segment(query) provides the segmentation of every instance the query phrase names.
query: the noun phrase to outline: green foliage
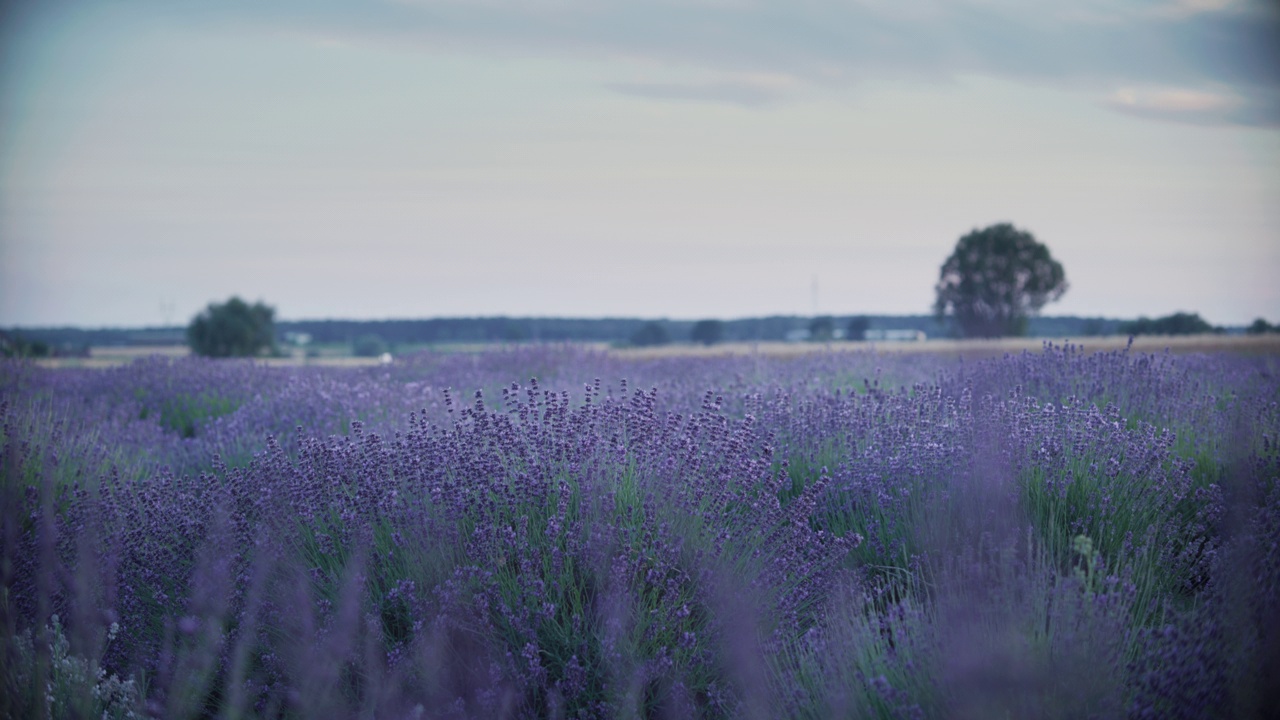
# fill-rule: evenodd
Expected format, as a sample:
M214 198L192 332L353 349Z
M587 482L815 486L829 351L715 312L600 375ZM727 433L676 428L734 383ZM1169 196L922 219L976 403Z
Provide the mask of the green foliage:
M520 342L530 339L530 329L527 323L522 323L514 320L503 318L501 326L501 339L508 342Z
M720 320L709 319L699 321L692 327L690 337L693 342L709 346L719 342L723 339L724 331L723 324Z
M240 405L235 401L206 392L196 395L179 394L164 400L159 404L158 423L165 429L186 438L195 438L198 430L211 420L234 412ZM144 406L140 414L140 419L145 419L151 416L151 408Z
M952 254L943 265L935 289L934 313L940 319L950 315L966 337L996 337L1025 334L1028 318L1048 303L1060 299L1068 287L1063 268L1051 255L1048 249L1030 234L1006 222L968 233L959 240Z
M1090 337L1101 336L1106 334L1105 329L1105 321L1101 318L1090 318L1083 321L1080 328L1079 335Z
M1089 457L1068 455L1057 460L1056 467L1036 466L1022 476L1023 501L1045 551L1058 562L1065 564L1088 591L1096 591L1101 573L1122 576L1133 585L1132 609L1134 622L1143 627L1161 619L1169 601L1183 601L1194 581L1172 566L1171 559L1182 554L1199 552L1208 538L1200 534L1170 535L1172 527L1191 526L1204 510L1216 488L1210 482L1216 478L1204 470L1181 500L1169 507L1155 502L1149 480L1122 475L1110 482ZM1181 517L1181 524L1170 521Z
M1142 317L1137 320L1123 324L1121 328L1123 333L1131 335L1185 335L1211 333L1217 330L1196 313L1179 312L1164 317L1153 319Z
M864 334L870 327L870 319L864 316L856 316L849 319L846 328L846 339L853 341L860 341L864 339Z
M1080 534L1073 539L1072 546L1073 552L1080 557L1073 572L1074 576L1079 580L1087 595L1095 594L1100 588L1102 580L1099 570L1102 563L1101 555L1094 552L1091 539L1086 535Z
M642 347L664 345L670 342L669 335L665 327L661 322L655 321L649 321L642 326L630 336L630 344Z
M18 334L12 334L0 333L0 357L19 357L36 358L47 357L53 354L50 346L47 342L40 340L30 340Z
M937 691L933 679L917 669L928 664L935 651L929 639L931 618L928 606L909 598L879 609L851 587L832 601L825 621L806 638L807 642L789 645L769 659L775 676L793 678L799 688L788 690L803 699L793 711L793 717L809 720L837 717L872 720L921 716L919 704L931 706L938 704Z
M352 349L353 355L357 357L377 357L388 351L388 346L381 336L374 334L367 334L358 338L353 342Z
M212 303L202 312L193 319L187 330L188 343L195 354L210 357L251 357L274 351L274 309L260 302L250 305L237 297L233 297L223 304Z
M824 342L829 341L834 338L835 324L834 319L830 316L820 316L812 319L809 325L810 339L814 341Z
M791 718L1015 717L1060 718L1123 716L1126 597L1114 577L1101 577L1096 557L1081 559L1079 572L1064 575L1034 540L1011 539L998 545L979 548L950 547L932 563L935 567L927 592L914 592L887 605L852 583L844 596L834 596L821 623L800 642L784 648L771 659L777 676L794 678L798 703Z
M1251 335L1260 334L1265 334L1280 331L1280 327L1271 325L1263 318L1256 318L1246 329L1246 333Z
M16 718L20 717L129 719L145 717L142 688L132 679L124 680L105 671L98 662L73 654L59 617L56 613L51 618L50 625L37 634L29 630L10 638L5 655L12 664L6 669L3 690L4 700L0 702L0 716ZM120 628L114 622L107 632L106 640L108 644L114 640Z

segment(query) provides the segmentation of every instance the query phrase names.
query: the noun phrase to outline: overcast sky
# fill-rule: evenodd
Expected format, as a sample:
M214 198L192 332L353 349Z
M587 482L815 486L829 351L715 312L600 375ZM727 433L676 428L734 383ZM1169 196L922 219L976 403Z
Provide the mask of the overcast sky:
M1280 27L1272 0L678 0L225 0L215 3L174 0L19 0L0 13L0 325L148 325L186 322L207 303L236 295L273 304L284 319L497 315L732 317L766 314L928 313L940 266L961 234L1005 220L1035 234L1064 266L1071 289L1045 313L1130 317L1194 310L1218 325L1280 318Z

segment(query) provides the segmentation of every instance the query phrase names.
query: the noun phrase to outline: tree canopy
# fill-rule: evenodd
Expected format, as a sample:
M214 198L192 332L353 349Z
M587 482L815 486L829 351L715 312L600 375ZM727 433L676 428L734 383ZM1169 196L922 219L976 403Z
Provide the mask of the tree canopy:
M389 347L385 341L379 334L369 333L361 336L355 339L352 344L352 354L357 357L378 357L389 351Z
M187 342L195 354L210 357L251 357L274 350L274 309L260 302L250 305L238 297L232 297L225 304L212 303L192 320L187 330Z
M1049 302L1058 300L1068 288L1063 268L1051 255L1048 249L1030 234L1006 222L972 231L960 238L952 254L941 267L933 310L939 320L951 316L966 337L994 337L1025 334L1028 319Z
M721 321L713 319L708 319L696 322L691 329L690 337L693 342L708 345L712 345L722 341L724 334L724 327Z
M665 327L662 323L655 321L649 321L644 324L631 335L630 340L632 345L643 347L668 344L671 340Z
M818 316L811 320L809 326L809 336L810 340L823 342L832 340L835 333L835 320L830 316Z
M1178 312L1167 316L1153 319L1142 317L1135 321L1125 323L1120 327L1123 333L1133 335L1179 335L1202 334L1215 332L1215 328L1197 313Z
M1252 335L1263 334L1280 331L1280 328L1269 324L1264 318L1256 318L1246 329L1246 333Z
M848 321L846 331L846 339L853 341L861 341L865 338L865 333L870 327L870 322L868 318L864 316L853 316Z

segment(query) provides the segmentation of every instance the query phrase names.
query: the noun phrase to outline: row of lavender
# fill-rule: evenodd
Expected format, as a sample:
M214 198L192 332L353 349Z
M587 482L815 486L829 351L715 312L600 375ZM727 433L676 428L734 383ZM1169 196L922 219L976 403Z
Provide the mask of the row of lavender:
M826 354L794 358L736 357L633 360L567 348L539 347L472 355L424 355L377 369L274 368L246 363L150 360L108 371L48 371L17 363L0 367L3 503L4 716L63 716L786 717L1244 717L1275 707L1265 680L1280 673L1274 627L1280 583L1280 383L1274 358L1085 353L1070 347L967 364L927 355Z

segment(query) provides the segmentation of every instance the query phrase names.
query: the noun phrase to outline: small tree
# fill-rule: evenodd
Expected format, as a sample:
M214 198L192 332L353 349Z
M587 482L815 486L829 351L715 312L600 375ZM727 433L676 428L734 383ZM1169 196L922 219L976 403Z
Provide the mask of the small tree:
M0 356L9 357L42 358L54 354L48 343L40 340L29 340L17 334L9 335L0 331Z
M820 316L812 319L809 325L809 336L811 340L824 342L832 340L834 336L835 326L834 319L830 316Z
M690 337L693 342L709 346L717 343L721 341L723 337L723 324L720 320L709 319L699 321L692 326Z
M246 357L260 355L274 350L274 309L260 302L250 305L237 297L233 297L223 304L212 303L192 320L187 330L188 343L195 354L210 357Z
M1084 320L1080 327L1079 334L1083 336L1100 336L1105 334L1106 324L1103 318L1089 318Z
M389 348L387 344L380 335L370 333L360 336L352 343L352 352L355 357L378 357L387 352Z
M642 347L647 346L653 346L666 344L670 341L668 333L664 325L655 321L651 321L644 324L633 333L630 339L631 344Z
M970 337L995 337L1024 334L1029 317L1049 302L1058 300L1068 287L1062 266L1050 255L1049 250L1031 235L1006 222L968 233L959 240L952 254L943 265L935 291L934 313L940 321L947 316L952 316L964 335Z
M1263 318L1256 318L1246 329L1246 334L1264 334L1276 331L1276 327L1271 325Z
M1183 335L1212 333L1217 330L1197 313L1178 312L1170 315L1154 319L1141 317L1137 320L1124 323L1121 327L1123 333L1131 335Z
M865 337L865 333L870 327L870 322L868 318L864 316L856 316L849 319L846 329L846 339L852 341L862 341Z

